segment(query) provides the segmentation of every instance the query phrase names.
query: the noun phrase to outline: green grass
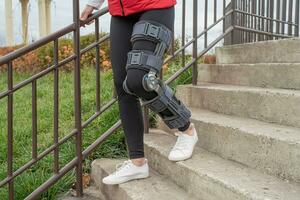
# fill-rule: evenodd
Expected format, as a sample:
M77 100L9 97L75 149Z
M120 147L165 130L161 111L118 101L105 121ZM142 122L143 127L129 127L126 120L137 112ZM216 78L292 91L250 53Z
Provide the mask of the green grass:
M15 171L31 159L31 134L32 130L31 119L32 114L31 109L31 84L14 93L14 114L13 121L14 127L13 132L14 136L13 141L13 146L14 162L13 167ZM38 136L38 153L42 152L53 143L53 74L51 73L37 81L37 90ZM17 178L14 183L15 189L15 199L23 199L35 189L53 175L53 154L50 154ZM71 132L74 127L74 112L73 73L60 72L59 91L59 139ZM95 101L96 97L95 76L95 70L90 68L83 68L81 77L82 85L82 117L83 121L87 120L94 112L96 108ZM84 170L88 172L90 163L94 158L107 157L126 157L126 146L122 131L120 130L103 143L84 163ZM118 119L118 108L116 104L104 114L96 120L83 131L83 148L85 148L97 139L102 133L113 125ZM7 163L7 99L0 100L0 179L3 180L6 176ZM74 170L43 194L42 199L55 199L56 194L70 188L74 181ZM102 106L112 98L113 85L112 72L109 71L105 73L101 73L101 101ZM74 138L63 145L59 148L60 166L63 166L74 158L75 147ZM14 74L14 81L15 84L31 76L28 74ZM0 74L0 91L3 91L7 83L6 74ZM1 199L8 199L7 194L7 187L0 189L0 195Z
M31 146L32 122L31 99L32 97L31 84L14 93L14 114L13 118L14 130L13 148L14 160L13 167L15 171L31 159ZM53 143L53 73L37 80L38 134L38 153L42 152ZM74 127L74 80L73 73L67 72L59 72L59 138L63 137L72 131ZM24 173L16 178L14 182L15 190L15 199L20 200L24 198L53 175L53 154L50 154L36 164ZM94 151L84 162L84 171L89 173L91 161L97 158L105 157L116 158L127 157L127 151L125 139L121 129L111 136ZM82 107L82 120L84 121L94 114L96 107L96 102L95 70L92 68L84 68L81 75ZM83 149L87 147L116 122L119 118L118 106L115 104L112 108L105 112L83 131ZM0 181L6 177L7 170L7 98L0 99ZM69 189L75 180L75 170L72 170L52 187L43 194L41 199L54 199L59 194ZM112 70L101 74L101 104L103 105L111 99L113 95L113 81ZM59 147L59 159L61 167L73 159L75 155L75 137L71 140ZM183 84L190 83L192 72L190 68L170 85L175 91L177 84ZM177 59L170 64L168 72L164 76L165 80L181 68L181 64L180 59ZM7 76L5 72L0 75L0 92L5 91L7 84ZM33 74L14 74L14 85L31 76ZM0 195L1 199L7 199L7 187L0 189ZM151 125L155 126L157 117L151 112ZM187 62L191 57L187 56Z

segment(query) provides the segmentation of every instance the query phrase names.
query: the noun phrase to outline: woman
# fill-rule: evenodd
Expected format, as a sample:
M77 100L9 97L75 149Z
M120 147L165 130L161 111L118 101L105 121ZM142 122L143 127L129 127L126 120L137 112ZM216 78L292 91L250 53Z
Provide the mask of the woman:
M190 122L191 113L173 94L169 87L163 83L157 78L162 65L163 57L171 42L172 33L174 29L174 6L177 0L108 0L110 14L112 14L110 32L111 54L114 82L117 93L121 119L129 152L129 159L118 165L116 171L103 179L103 183L108 184L118 184L135 179L146 178L150 175L147 160L144 156L143 131L144 127L141 107L139 98L155 112L160 115L168 127L179 129L179 135L176 142L169 155L169 160L176 161L184 160L191 157L195 145L198 139L194 124ZM99 9L102 5L104 0L90 0L81 15L81 20L85 20L92 13L94 9Z

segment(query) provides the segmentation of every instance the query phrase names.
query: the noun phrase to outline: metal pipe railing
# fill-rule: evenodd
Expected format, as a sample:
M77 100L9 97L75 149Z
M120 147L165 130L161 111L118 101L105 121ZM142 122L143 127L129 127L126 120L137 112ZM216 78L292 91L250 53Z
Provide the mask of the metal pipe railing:
M232 0L230 6L233 7L236 18L231 21L231 22L236 24L232 34L231 42L227 38L227 44L236 44L248 42L254 42L258 41L284 38L297 37L299 36L299 12L300 8L299 4L299 0L285 0L281 1L265 0ZM231 26L227 24L227 27Z

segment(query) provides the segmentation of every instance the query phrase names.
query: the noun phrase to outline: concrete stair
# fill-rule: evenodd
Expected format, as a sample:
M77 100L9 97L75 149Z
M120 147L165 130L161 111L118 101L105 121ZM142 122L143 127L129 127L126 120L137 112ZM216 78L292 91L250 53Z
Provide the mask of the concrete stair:
M294 180L300 182L300 128L295 128L267 123L256 120L225 115L197 108L191 108L192 112L192 119L198 131L199 140L198 145L203 148L211 152L213 152L229 160L232 160L262 171L286 180Z
M237 63L235 64L246 63L300 63L300 39L290 39L267 41L252 43L243 44L228 46L221 47L216 49L217 64L230 64Z
M202 64L198 66L198 85L207 82L211 83L226 84L238 85L245 86L262 87L271 88L294 89L300 89L300 63L259 63L255 64Z
M300 91L298 90L275 89L245 86L229 85L210 83L205 83L197 86L187 85L182 85L177 88L180 98L189 106L202 108L225 114L251 118L267 122L300 127Z
M99 159L92 162L92 178L96 185L102 193L106 200L154 200L164 200L168 199L181 200L187 199L192 200L198 199L191 195L186 192L181 188L169 180L165 177L161 175L157 174L157 172L151 170L149 178L139 180L135 180L121 184L116 186L112 186L106 185L102 183L102 178L113 172L116 164L124 161L125 160L113 159Z
M267 175L232 161L226 160L214 154L197 147L192 158L186 161L176 162L169 161L167 157L169 152L176 141L176 137L156 130L152 130L151 134L145 134L145 152L153 169L166 176L180 186L186 191L202 199L208 200L217 199L235 200L238 199L281 199L298 200L300 195L300 186L288 183L273 176Z
M173 130L169 130L161 121L157 129L152 129L150 134L145 134L145 153L151 168L151 178L133 181L116 186L107 186L102 184L101 179L114 170L116 164L124 160L102 159L94 161L92 165L92 175L95 185L107 200L114 199L118 200L129 199L171 199L232 200L300 200L300 194L300 39L289 39L285 40L271 41L221 47L216 49L217 65L198 65L198 85L182 85L177 88L177 96L193 111L191 120L195 125L198 132L199 139L192 158L185 161L173 162L168 160L168 155L176 140Z

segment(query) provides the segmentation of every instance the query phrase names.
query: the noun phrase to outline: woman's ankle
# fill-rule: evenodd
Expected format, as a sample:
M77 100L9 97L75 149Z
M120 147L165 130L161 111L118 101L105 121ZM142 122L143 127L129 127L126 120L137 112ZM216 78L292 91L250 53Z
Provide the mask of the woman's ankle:
M145 161L145 157L143 157L139 158L131 159L132 163L137 166L141 166L145 164L146 160Z
M192 123L191 122L187 130L183 131L182 133L186 134L191 136L192 135L194 134L193 127L194 129L194 124Z

